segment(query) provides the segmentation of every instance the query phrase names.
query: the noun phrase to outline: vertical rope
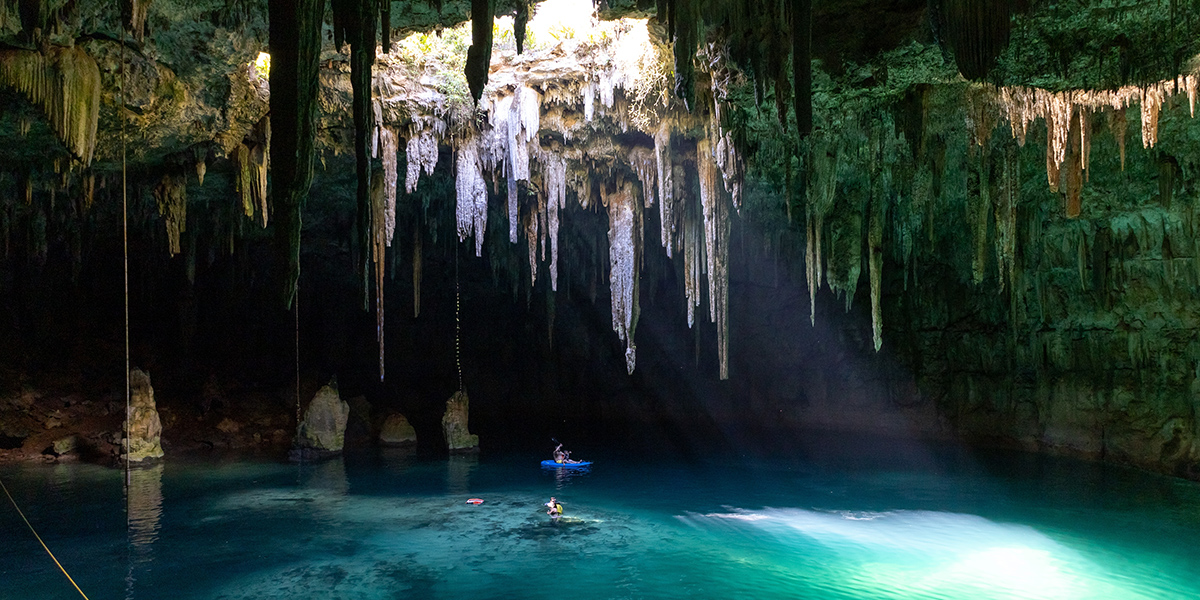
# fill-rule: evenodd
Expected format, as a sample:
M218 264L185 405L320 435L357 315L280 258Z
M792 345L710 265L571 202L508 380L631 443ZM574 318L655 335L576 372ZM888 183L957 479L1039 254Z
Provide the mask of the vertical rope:
M455 323L456 329L455 342L456 364L458 376L458 390L463 392L463 379L462 375L460 341L461 337L460 299L459 268L459 243L455 243L455 292L456 296L455 309Z
M120 126L122 165L121 173L122 179L122 228L123 250L124 304L124 330L125 362L124 369L126 410L124 443L125 457L125 486L127 491L130 485L130 423L131 401L130 358L129 295L128 225L127 192L127 158L124 104L124 92L126 88L125 51L125 30L123 22L119 27L121 34L121 54L120 75L121 79L120 100L117 107L120 117ZM128 492L126 500L128 512Z
M297 436L299 432L301 415L300 396L300 354L299 331L299 280L297 277L296 286L296 292L294 297L295 323L294 335L295 349L295 385Z

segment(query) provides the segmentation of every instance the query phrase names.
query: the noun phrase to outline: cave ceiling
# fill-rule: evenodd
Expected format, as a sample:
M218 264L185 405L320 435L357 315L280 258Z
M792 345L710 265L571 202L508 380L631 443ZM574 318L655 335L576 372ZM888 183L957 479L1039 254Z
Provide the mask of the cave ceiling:
M268 22L269 3L237 0L76 1L0 0L0 196L9 203L62 192L91 203L94 190L127 164L157 204L175 256L192 211L208 206L190 199L210 168L231 174L241 212L264 227L276 221L276 246L290 263L284 296L289 303L299 268L299 216L312 176L308 164L357 158L357 270L383 290L384 255L394 236L397 194L413 194L420 178L434 175L441 154L453 155L458 238L472 238L481 256L490 198L504 196L507 241L527 252L531 288L543 263L556 288L559 212L570 206L607 211L613 329L625 345L628 370L633 372L645 211L658 204L662 248L683 258L689 325L705 313L718 329L721 376L725 377L729 218L742 209L747 175L774 185L773 211L805 231L805 261L810 295L825 283L850 305L864 270L870 283L875 349L882 344L880 301L884 245L908 258L916 225L895 225L924 207L901 207L937 189L947 154L965 151L983 164L962 168L966 198L1001 197L1020 176L989 150L1001 134L1024 145L1031 123L1045 123L1045 187L1064 196L1066 217L1079 216L1093 124L1106 120L1119 137L1123 169L1127 111L1140 117L1142 147L1156 147L1160 114L1194 112L1200 3L1141 0L1052 2L987 0L867 0L720 2L673 0L599 3L605 26L577 40L564 30L519 54L524 24L458 29L473 14L520 17L523 7L513 2L387 2L391 52L376 52L376 5L362 25L346 26L346 6L375 6L361 0L311 1L284 6L300 33L312 34L312 46ZM996 254L1010 273L1016 250L1000 222ZM271 45L275 73L300 73L272 91L262 54ZM983 232L973 254L987 251L988 210L979 209ZM297 54L316 59L313 71L297 70ZM976 259L973 277L982 282L985 260ZM306 99L303 76L318 83ZM1185 171L1196 161L1173 155ZM651 17L636 26L616 19ZM382 308L377 310L382 358Z

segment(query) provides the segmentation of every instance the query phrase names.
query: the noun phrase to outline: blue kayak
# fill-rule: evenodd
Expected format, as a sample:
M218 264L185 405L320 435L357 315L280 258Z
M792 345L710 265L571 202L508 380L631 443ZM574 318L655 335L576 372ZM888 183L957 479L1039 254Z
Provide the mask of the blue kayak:
M558 468L586 468L592 465L592 461L584 461L568 463L558 463L553 460L544 460L540 462L543 467Z

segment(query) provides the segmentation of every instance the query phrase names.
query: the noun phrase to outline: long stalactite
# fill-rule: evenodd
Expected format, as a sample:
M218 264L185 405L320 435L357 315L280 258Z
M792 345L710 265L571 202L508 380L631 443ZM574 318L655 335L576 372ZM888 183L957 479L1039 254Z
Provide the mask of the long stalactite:
M321 46L321 26L324 14L324 0L269 0L270 24L269 37L272 60L270 73L272 128L273 143L270 148L271 202L275 225L275 240L280 269L280 296L285 309L291 308L300 274L301 211L307 199L313 176L314 139L319 87L319 58Z

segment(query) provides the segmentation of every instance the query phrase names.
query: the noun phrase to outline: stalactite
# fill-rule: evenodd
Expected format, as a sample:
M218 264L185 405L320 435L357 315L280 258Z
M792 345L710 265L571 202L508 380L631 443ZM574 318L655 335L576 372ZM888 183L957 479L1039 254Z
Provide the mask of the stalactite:
M186 178L177 178L171 175L164 175L153 192L158 208L159 214L164 217L168 239L170 256L175 256L181 252L180 235L186 231L187 209Z
M526 216L525 226L525 230L529 260L531 280L531 290L536 283L537 269L537 249L539 238L539 219L540 207Z
M456 204L457 231L460 243L470 235L474 235L476 256L480 258L486 229L488 192L486 183L483 178L479 156L479 138L472 130L465 139L460 140L457 151Z
M195 161L195 169L199 185L203 186L207 168L206 162L207 148L196 147L194 150Z
M675 244L675 233L678 227L677 221L678 217L672 192L672 163L670 150L671 138L671 127L668 119L662 119L654 135L658 188L660 215L661 240L668 258L672 257Z
M550 265L551 289L557 291L559 246L558 239L560 211L565 208L566 192L566 162L560 153L553 150L542 158L545 165L545 184L548 207L548 234L551 246L551 261Z
M85 166L90 165L95 149L101 85L99 69L94 59L79 46L65 47L48 46L42 53L25 50L0 50L0 90L7 88L13 89L43 111L56 135L72 155ZM22 136L28 127L22 126Z
M264 116L255 127L256 138L261 142L250 147L249 156L251 177L251 195L257 205L261 219L262 227L266 228L269 222L268 201L268 176L269 166L268 162L270 155L271 126L269 116Z
M471 5L472 37L472 44L468 49L464 72L472 96L477 103L481 97L488 78L488 72L491 60L492 44L493 40L494 0L472 0Z
M514 36L518 54L523 54L526 36L526 27L529 17L529 11L528 0L516 0L516 12L514 18Z
M1125 171L1127 121L1125 108L1117 108L1109 112L1109 128L1113 133L1118 145L1121 167L1121 171Z
M1164 86L1160 84L1149 86L1142 90L1141 105L1142 140L1144 148L1151 148L1155 146L1157 139L1158 120L1161 106L1165 99Z
M695 72L694 61L698 44L699 8L697 0L671 0L674 7L674 21L671 27L674 34L674 69L675 75L674 92L677 97L683 100L689 111L695 107Z
M139 43L143 41L145 30L145 25L146 19L153 0L122 0L121 6L122 16L126 30L130 32Z
M321 47L321 26L324 16L324 0L269 0L268 5L269 17L269 41L272 60L270 75L270 105L275 127L271 132L271 117L264 117L260 123L261 152L256 156L256 165L259 169L256 188L265 228L267 221L267 159L270 158L273 197L272 206L275 222L275 247L281 266L278 286L284 308L290 308L296 293L300 268L301 211L306 203L313 176L313 160L319 84L319 58ZM270 142L272 134L277 138L274 147Z
M720 379L728 379L728 317L727 304L728 268L728 243L729 227L725 202L718 179L719 171L712 155L712 149L707 139L697 141L697 166L699 173L701 203L703 208L706 259L709 283L710 320L717 324L718 342L718 353L720 364Z
M812 35L812 0L795 0L792 11L792 56L794 92L793 101L799 136L804 140L813 130L811 45Z
M385 373L384 330L384 281L386 250L388 236L386 218L387 207L385 178L377 175L372 178L371 197L371 259L374 266L375 304L379 368L379 379L383 382Z
M809 293L810 311L810 325L815 326L816 269L815 241L813 221L814 219L810 209L805 215L806 239L805 267L806 281Z
M976 285L981 284L985 278L987 250L988 219L991 211L989 165L990 156L985 145L979 155L978 163L974 165L976 189L970 190L968 206L970 211L969 217L972 228L973 236L972 281Z
M85 211L90 209L94 202L95 182L95 174L89 171L83 178L82 185L83 203L83 207Z
M368 282L369 278L367 265L370 245L371 170L371 149L374 130L372 98L373 68L376 61L376 32L378 8L375 0L352 0L343 7L347 12L343 18L347 25L351 50L350 64L351 68L350 79L352 94L352 116L354 127L354 142L356 161L356 247L360 249L356 271L363 279L363 289L364 310L369 308Z
M432 175L436 167L439 155L438 150L438 142L433 128L422 122L414 121L406 146L406 176L405 187L406 193L411 194L416 190L418 180L422 171L427 175Z
M257 204L253 197L253 171L249 148L244 143L240 143L232 150L230 158L236 164L235 183L235 188L239 196L242 212L246 217L253 218L255 210Z
M399 134L391 127L380 127L379 135L384 175L384 223L387 245L391 246L393 240L396 220L396 190L398 182L398 173L397 158Z
M1082 130L1079 117L1071 120L1068 138L1070 142L1063 165L1063 186L1066 197L1066 204L1065 213L1068 218L1077 218L1081 211L1081 200L1083 181L1083 162L1082 143L1074 143L1082 138Z
M636 358L636 346L634 342L634 333L636 326L637 300L637 250L634 233L635 219L635 202L632 184L618 180L615 192L606 195L602 186L609 217L609 243L610 283L612 310L612 325L619 338L626 346L625 357L628 373L633 374Z
M703 260L703 214L696 209L695 202L683 202L683 227L680 238L684 253L684 262L685 294L687 309L687 320L689 328L693 327L695 320L695 309L699 307L701 298L700 279L700 266Z
M985 79L995 64L997 58L1007 47L1011 30L1011 17L1015 7L1011 0L939 0L933 4L937 10L935 17L939 41L950 46L960 73L969 80Z
M878 352L882 346L882 328L883 324L881 308L883 244L882 239L882 214L884 201L879 198L874 198L872 204L868 233L868 262L870 285L872 324L874 349Z
M1081 153L1081 171L1088 168L1090 148L1089 112L1104 109L1108 116L1110 129L1117 139L1123 171L1125 160L1126 109L1136 102L1140 104L1143 147L1150 148L1156 144L1159 114L1163 103L1173 94L1186 93L1193 109L1198 80L1196 75L1190 74L1141 86L1126 86L1111 90L1081 90L1057 92L1017 86L999 88L996 93L996 102L1003 108L1012 127L1013 134L1023 145L1029 123L1038 118L1046 120L1048 138L1046 162L1048 182L1052 190L1057 191L1059 183L1061 166L1067 155L1068 134L1076 124L1076 114L1082 131L1078 145ZM968 98L979 96L975 91Z
M1005 146L1001 175L1001 182L999 192L993 201L997 234L996 245L996 253L1001 291L1010 288L1010 297L1016 297L1015 258L1017 232L1016 211L1021 186L1019 162L1019 152L1010 144Z

